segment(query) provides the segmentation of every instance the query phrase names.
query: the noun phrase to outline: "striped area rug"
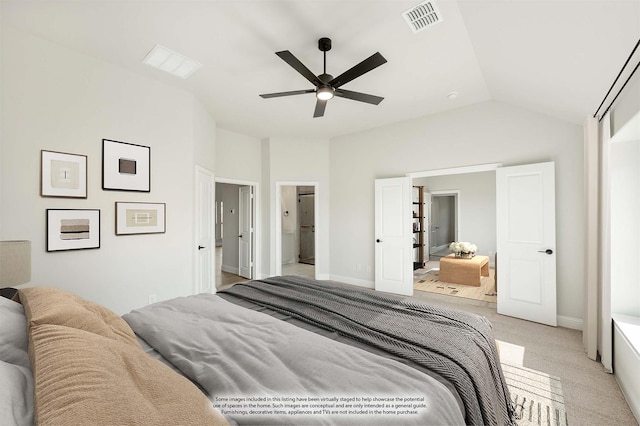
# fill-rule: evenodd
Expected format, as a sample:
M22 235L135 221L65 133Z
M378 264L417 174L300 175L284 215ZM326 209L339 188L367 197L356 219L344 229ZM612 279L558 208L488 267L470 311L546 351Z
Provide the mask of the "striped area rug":
M519 418L518 425L523 426L533 425L538 426L568 426L568 422L560 379L551 375L524 367L510 365L503 362L502 367L506 381L516 408L516 413Z

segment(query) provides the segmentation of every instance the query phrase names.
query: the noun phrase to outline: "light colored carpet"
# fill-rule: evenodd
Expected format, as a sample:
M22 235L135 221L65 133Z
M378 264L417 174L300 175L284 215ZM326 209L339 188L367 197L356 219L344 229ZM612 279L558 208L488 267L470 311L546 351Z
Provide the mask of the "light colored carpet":
M439 276L439 270L435 269L418 269L414 271L414 289L416 290L448 295L485 301L494 303L498 300L495 292L494 269L490 269L489 277L481 277L481 285L478 287L440 281Z
M521 366L554 376L561 380L564 399L568 422L572 426L601 426L618 425L631 426L638 425L613 375L605 373L601 364L587 358L582 343L582 335L580 331L559 327L551 327L498 314L494 303L487 302L426 292L416 291L412 299L432 304L476 313L485 317L492 323L496 340L500 340L500 348L501 360L515 366ZM511 348L511 355L508 361L503 358L504 342Z

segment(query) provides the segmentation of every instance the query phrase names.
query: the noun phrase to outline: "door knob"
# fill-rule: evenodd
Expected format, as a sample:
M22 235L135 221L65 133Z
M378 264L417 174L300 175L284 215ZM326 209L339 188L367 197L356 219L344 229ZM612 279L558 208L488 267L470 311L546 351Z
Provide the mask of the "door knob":
M376 243L381 243L382 241L383 240L377 239L376 238Z
M241 233L238 237L238 238L242 238L243 236Z
M553 254L553 250L549 249L545 249L547 250L540 250L537 252L544 253L545 253L549 255Z
M200 246L199 244L198 249L199 250L201 250L207 247L203 246Z

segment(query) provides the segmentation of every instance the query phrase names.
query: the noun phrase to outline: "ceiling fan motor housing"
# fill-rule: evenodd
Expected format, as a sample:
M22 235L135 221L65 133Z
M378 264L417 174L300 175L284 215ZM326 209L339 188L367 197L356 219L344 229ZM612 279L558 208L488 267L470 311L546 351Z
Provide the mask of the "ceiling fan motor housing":
M319 50L325 52L331 50L332 44L331 39L326 37L325 37L318 39L318 46Z

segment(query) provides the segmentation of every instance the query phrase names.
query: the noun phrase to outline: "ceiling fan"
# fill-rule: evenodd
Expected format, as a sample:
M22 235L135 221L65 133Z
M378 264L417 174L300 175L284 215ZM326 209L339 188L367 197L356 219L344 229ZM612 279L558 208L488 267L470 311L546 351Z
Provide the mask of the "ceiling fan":
M315 86L314 89L301 90L264 94L259 95L263 98L269 98L287 96L311 93L315 93L317 100L314 113L314 117L323 117L327 101L336 96L372 104L377 105L385 98L358 92L345 90L340 88L343 85L387 62L385 58L378 52L336 77L326 73L326 52L330 50L332 46L331 39L324 37L318 40L318 49L324 53L324 66L323 73L317 76L315 75L288 50L276 52L276 54Z

